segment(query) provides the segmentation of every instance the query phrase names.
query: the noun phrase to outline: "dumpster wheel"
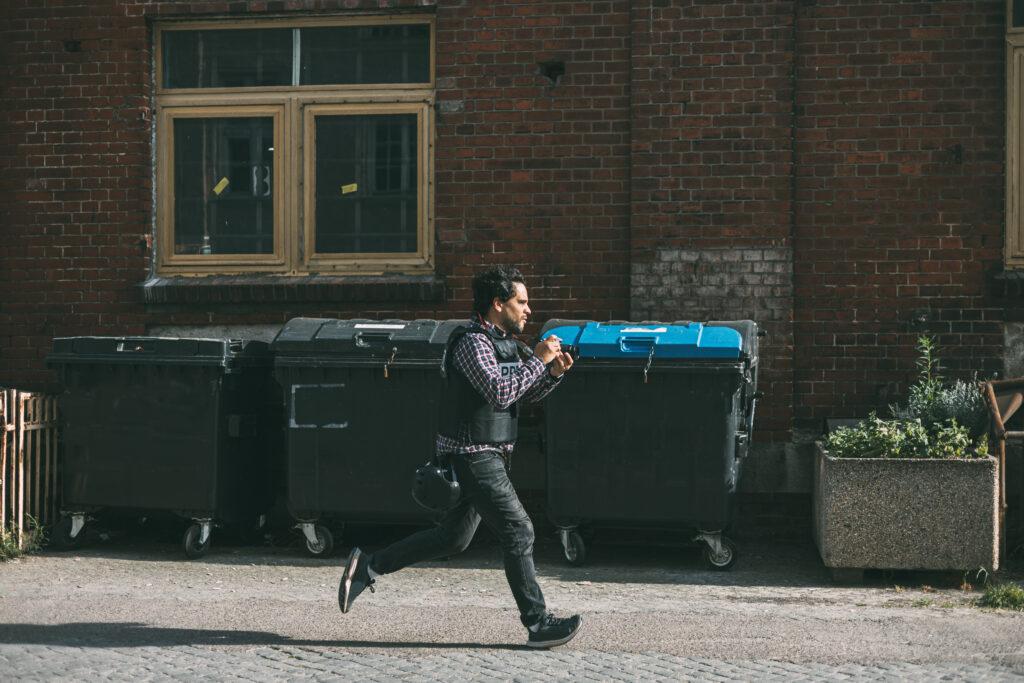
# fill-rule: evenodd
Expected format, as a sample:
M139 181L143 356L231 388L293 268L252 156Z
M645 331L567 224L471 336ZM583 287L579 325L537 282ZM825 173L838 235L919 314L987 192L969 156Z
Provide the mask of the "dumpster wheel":
M579 531L563 529L559 531L563 549L563 553L566 560L571 566L578 567L584 564L586 556L586 550L585 543Z
M313 526L312 531L316 540L311 540L305 524L299 524L304 533L305 547L308 554L314 557L329 557L333 551L334 547L334 542L333 535L328 528L322 525L317 525Z
M186 556L192 559L197 559L205 556L210 547L210 522L206 521L201 524L197 523L190 525L183 536L183 546Z
M735 544L731 539L721 536L718 544L707 543L704 547L702 553L703 558L708 567L714 570L723 571L730 569L735 563L737 556L737 548Z
M61 550L71 550L79 548L84 545L86 536L83 515L70 515L64 517L55 524L53 535L53 540L56 547Z

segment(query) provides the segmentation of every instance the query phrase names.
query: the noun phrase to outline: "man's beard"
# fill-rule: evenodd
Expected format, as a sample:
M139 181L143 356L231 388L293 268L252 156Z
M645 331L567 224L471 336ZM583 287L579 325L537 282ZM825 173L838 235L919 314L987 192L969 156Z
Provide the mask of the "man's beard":
M517 316L506 314L503 321L504 325L503 326L507 332L515 334L523 334L523 325L521 319Z

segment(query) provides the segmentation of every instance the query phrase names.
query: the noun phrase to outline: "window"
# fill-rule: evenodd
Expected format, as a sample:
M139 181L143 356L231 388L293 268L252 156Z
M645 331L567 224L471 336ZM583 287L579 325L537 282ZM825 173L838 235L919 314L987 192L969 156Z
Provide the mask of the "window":
M1020 167L1024 160L1024 110L1021 99L1024 92L1024 0L1007 0L1007 90L1006 163L1006 234L1004 252L1004 260L1007 268L1024 268L1024 214L1020 202L1024 196L1024 176Z
M157 81L157 269L160 274L196 274L258 272L279 274L425 272L432 269L433 23L430 17L406 16L240 23L167 23L156 27Z

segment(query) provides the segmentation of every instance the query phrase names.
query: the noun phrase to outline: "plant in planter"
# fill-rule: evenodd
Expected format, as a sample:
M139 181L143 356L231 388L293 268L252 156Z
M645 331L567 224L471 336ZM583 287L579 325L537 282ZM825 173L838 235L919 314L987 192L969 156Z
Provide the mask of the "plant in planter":
M920 419L927 427L936 427L952 420L968 430L973 441L982 446L986 443L989 423L989 412L980 386L975 383L968 383L958 379L950 385L945 384L941 366L935 355L935 340L923 335L918 341L917 347L919 354L917 363L920 373L917 383L911 386L906 412L893 407L894 415Z
M893 418L883 420L874 414L854 427L839 427L817 446L815 458L813 533L823 561L837 576L869 569L965 570L982 566L992 570L998 569L998 473L996 460L988 455L987 439L988 411L979 386L961 381L945 383L931 338L921 337L918 342L920 374L904 408L892 408Z

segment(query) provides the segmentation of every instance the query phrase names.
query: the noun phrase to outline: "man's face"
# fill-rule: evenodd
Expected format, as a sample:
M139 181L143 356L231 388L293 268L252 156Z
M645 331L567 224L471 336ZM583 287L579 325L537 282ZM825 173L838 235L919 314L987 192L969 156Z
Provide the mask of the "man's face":
M498 325L507 332L515 334L521 334L531 312L529 305L526 287L521 283L515 282L515 293L512 298L504 302L499 302L501 309Z

